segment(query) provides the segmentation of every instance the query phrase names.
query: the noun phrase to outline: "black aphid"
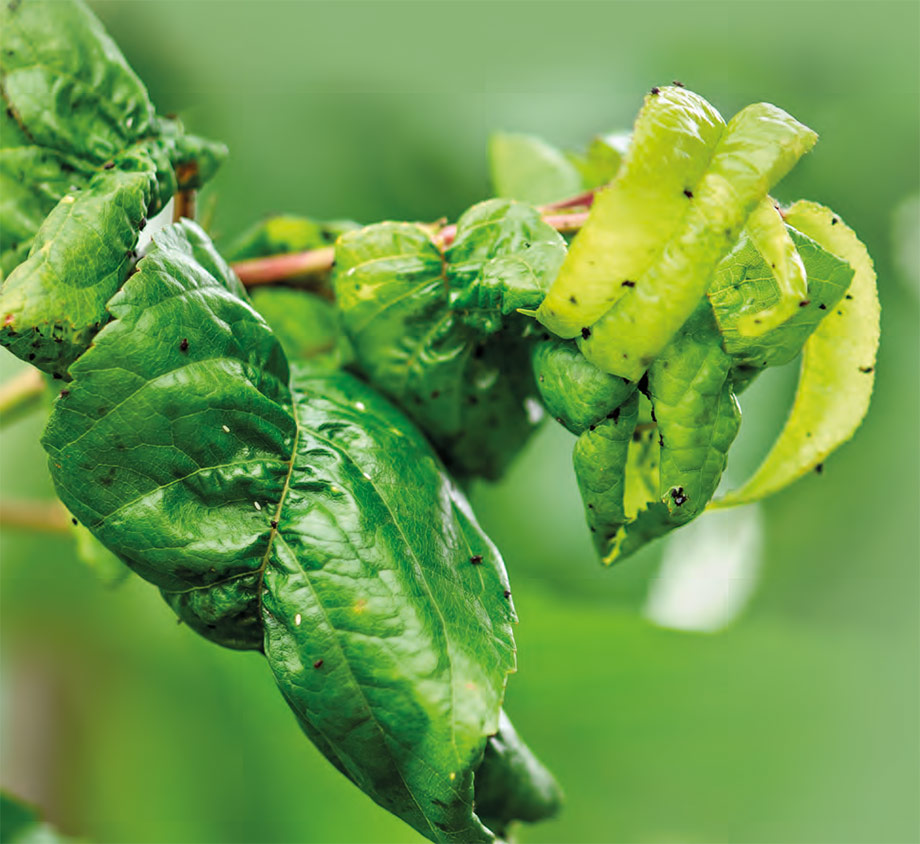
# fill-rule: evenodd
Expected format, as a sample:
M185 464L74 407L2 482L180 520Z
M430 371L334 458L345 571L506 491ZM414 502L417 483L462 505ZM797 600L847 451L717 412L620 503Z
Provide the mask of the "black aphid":
M187 352L189 347L189 343L187 338L182 338L182 339L179 345L180 352Z
M678 487L671 489L670 494L676 506L681 506L689 499L684 493L683 487Z
M629 288L631 288L635 287L635 281L625 280L621 283L621 286Z
M693 194L691 190L687 189L683 189L683 195L689 199L693 198Z
M483 559L482 555L477 554L470 557L470 563L474 565L478 565L482 563Z
M581 330L581 335L583 339L587 340L591 335L591 330L587 327L583 327Z

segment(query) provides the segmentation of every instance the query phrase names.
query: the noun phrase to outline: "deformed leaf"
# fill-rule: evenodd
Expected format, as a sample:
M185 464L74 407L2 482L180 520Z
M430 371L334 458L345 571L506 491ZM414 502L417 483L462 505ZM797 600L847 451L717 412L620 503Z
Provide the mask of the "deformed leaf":
M873 388L875 362L879 339L879 307L875 273L870 256L853 231L832 211L816 203L800 201L784 212L787 223L813 240L823 249L846 261L855 274L843 300L833 307L804 345L798 388L792 410L781 434L761 466L746 484L715 502L713 506L732 506L757 500L775 492L817 466L836 448L851 437L865 416Z
M336 244L336 299L359 366L373 385L394 399L424 429L450 467L460 473L497 478L522 446L537 421L528 410L527 400L535 392L530 372L530 341L525 335L532 323L514 312L516 308L538 304L564 256L564 241L533 208L507 200L489 200L468 210L458 221L454 243L443 253L425 229L413 224L383 223L344 234Z
M283 350L267 323L240 296L233 276L225 276L200 229L185 221L155 235L152 249L108 305L113 317L71 368L73 382L56 403L43 440L59 495L74 515L135 571L158 587L181 618L202 635L228 647L263 650L282 693L308 735L331 761L370 796L435 842L492 841L495 837L474 813L474 777L491 736L504 729L499 719L506 675L514 669L513 611L502 561L420 432L378 394L349 375L316 376L297 369L291 378ZM532 765L514 764L518 785L507 785L510 795L527 795L545 789L545 771ZM504 823L509 813L499 807L495 817Z
M606 371L635 380L639 378L697 306L706 291L716 267L734 243L752 210L815 142L816 134L776 107L762 102L743 109L726 125L710 155L703 148L694 151L700 177L674 193L687 203L669 237L658 241L654 258L632 287L623 287L613 276L612 284L626 290L578 342L586 356ZM632 149L639 150L638 129ZM672 213L671 208L661 208L662 213Z
M146 170L109 169L98 172L80 192L66 194L41 226L33 242L28 258L11 273L0 290L0 341L16 354L44 371L64 377L69 366L86 347L107 318L106 303L118 289L134 263L134 252L141 223L148 211L155 182L152 161Z
M17 0L0 7L5 46L0 54L0 90L5 104L0 145L0 267L5 278L0 301L0 341L20 357L61 378L105 318L104 305L132 268L139 230L178 187L195 188L213 173L227 152L223 146L184 134L178 121L157 119L145 89L98 21L82 2L52 2L48 0Z
M732 355L736 366L749 366L758 369L786 364L797 356L808 338L823 319L832 314L852 281L853 270L848 263L825 249L809 237L787 225L788 235L807 275L807 289L804 296L796 302L791 317L758 336L747 335L741 329L740 322L771 309L780 301L781 293L778 282L768 263L746 234L742 235L735 247L721 262L707 294L719 326L724 348Z

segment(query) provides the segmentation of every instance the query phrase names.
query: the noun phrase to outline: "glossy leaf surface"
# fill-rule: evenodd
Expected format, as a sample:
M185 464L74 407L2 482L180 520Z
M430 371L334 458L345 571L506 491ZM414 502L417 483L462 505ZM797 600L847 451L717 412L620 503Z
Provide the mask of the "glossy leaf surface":
M474 776L490 736L497 732L506 675L514 669L513 612L502 560L419 432L385 400L349 375L318 376L298 370L291 379L280 343L264 320L240 297L238 284L195 224L183 223L155 235L154 247L109 305L113 317L72 367L73 381L57 400L44 439L58 493L72 513L140 575L156 585L182 619L204 636L228 647L263 650L277 682L305 731L338 768L371 796L434 841L490 841L493 836L473 812Z

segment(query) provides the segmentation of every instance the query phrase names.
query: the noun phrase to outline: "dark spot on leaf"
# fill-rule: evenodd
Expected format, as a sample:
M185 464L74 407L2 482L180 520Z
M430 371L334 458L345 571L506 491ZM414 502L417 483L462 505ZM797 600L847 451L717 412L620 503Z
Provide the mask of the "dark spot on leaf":
M509 599L512 593L508 590L504 590L503 593L504 598Z
M631 288L635 287L635 282L630 280L624 280L621 284L621 286L629 288Z
M836 225L839 221L837 217L835 216L833 217L832 218L831 223L832 225Z
M278 527L278 521L273 519L272 521L271 519L270 525L272 529L277 529Z
M676 79L672 81L672 84L677 87L684 88L684 84L680 81Z
M189 343L187 338L182 338L179 345L180 352L187 352L189 347Z
M591 332L590 328L586 327L581 327L581 335L583 339L587 340L591 336Z
M858 368L860 372L868 374L873 372L874 371L874 367L870 366L862 366Z
M657 95L660 93L660 89L657 87L652 87L651 92L652 95Z
M323 665L325 660L321 659L317 659L313 664L314 669L320 669Z
M575 296L572 294L569 298L570 303L574 305L577 305L577 300Z
M78 521L76 518L72 518L71 520L73 525L76 526L78 525Z
M810 300L803 300L799 302L799 307L805 307L810 304Z
M826 310L827 308L826 304L822 303L817 307L822 310Z
M115 165L113 161L109 161L104 164L103 167L104 170L108 170L113 169Z
M853 298L854 297L850 294L846 294L845 297L848 300L852 300Z
M684 189L683 194L686 198L691 199L693 198L693 193L692 191L688 189Z
M65 398L70 395L70 391L66 389L60 391L60 396L61 398Z
M618 407L614 409L614 410L607 414L607 418L613 420L614 424L617 424L619 419L620 413L620 408Z
M483 558L481 554L477 554L470 557L470 563L474 565L478 565L483 562Z
M814 471L818 474L822 474L823 472L823 463L819 463L815 466Z

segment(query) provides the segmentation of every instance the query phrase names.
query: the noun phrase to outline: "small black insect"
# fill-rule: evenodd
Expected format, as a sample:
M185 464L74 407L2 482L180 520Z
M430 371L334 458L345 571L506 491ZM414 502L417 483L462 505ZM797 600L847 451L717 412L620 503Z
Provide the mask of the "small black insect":
M692 191L688 189L684 189L683 192L684 196L689 199L693 198L693 193Z
M591 335L591 330L587 327L583 327L581 330L581 335L583 339L587 340Z
M270 525L272 529L277 529L278 527L278 521L276 520L271 520Z
M66 389L60 391L60 396L61 398L65 398L70 395L70 391Z
M819 463L815 466L814 471L818 474L822 474L823 470L823 463Z
M512 593L508 590L504 590L503 593L504 598L509 599Z
M470 557L470 563L474 565L478 565L482 564L483 560L483 556L478 554Z
M115 165L113 161L108 161L110 162L106 162L103 166L103 169L108 170L113 169Z
M635 287L635 281L625 280L621 283L621 286L629 288L631 288Z
M853 298L854 297L850 294L846 294L845 297L848 300L852 300Z
M187 352L189 347L189 343L187 338L182 338L182 339L179 345L180 352Z
M145 227L147 223L147 219L144 215L139 222L139 230L143 230Z
M575 296L572 294L569 298L570 303L574 305L577 305L577 300Z
M837 217L836 216L832 218L831 223L832 225L836 225L839 221Z
M614 424L617 424L620 414L620 409L619 407L608 413L607 418L613 420Z
M76 518L72 518L71 520L73 525L76 526L78 525L78 521Z
M314 669L318 669L322 667L324 663L324 659L317 659L313 664Z
M589 425L589 431L594 431L596 427L594 424Z
M672 84L677 87L684 88L684 83L676 79L672 81Z
M660 93L660 89L657 87L652 87L651 92L652 95L657 95Z
M799 307L805 307L810 304L810 300L803 300L799 302Z
M689 499L684 493L683 487L671 488L670 494L676 506L681 506Z
M826 310L827 308L826 304L822 303L817 307L822 310Z
M870 366L866 367L867 366L861 366L863 367L859 367L859 371L866 374L871 373L874 371L874 367Z

